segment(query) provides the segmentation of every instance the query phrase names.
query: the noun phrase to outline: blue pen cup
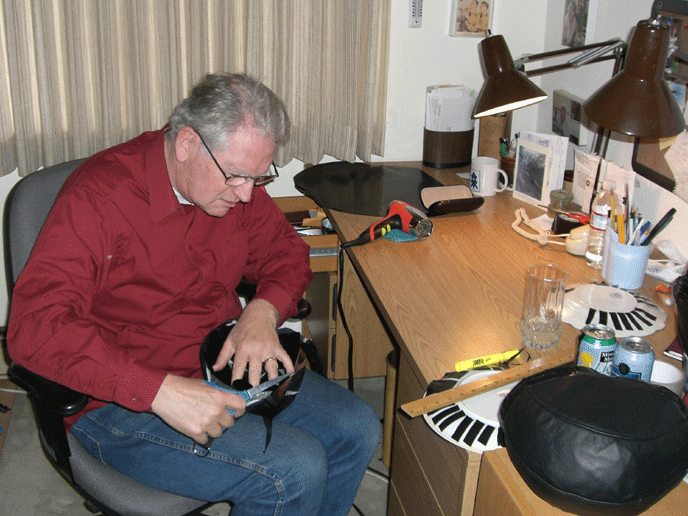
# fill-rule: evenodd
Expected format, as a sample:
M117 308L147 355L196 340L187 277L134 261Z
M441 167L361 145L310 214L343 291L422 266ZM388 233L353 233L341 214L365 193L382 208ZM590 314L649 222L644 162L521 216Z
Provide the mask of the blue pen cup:
M605 241L601 271L602 277L609 285L627 290L634 290L642 287L652 246L635 246L620 244L617 233L608 226L605 232Z

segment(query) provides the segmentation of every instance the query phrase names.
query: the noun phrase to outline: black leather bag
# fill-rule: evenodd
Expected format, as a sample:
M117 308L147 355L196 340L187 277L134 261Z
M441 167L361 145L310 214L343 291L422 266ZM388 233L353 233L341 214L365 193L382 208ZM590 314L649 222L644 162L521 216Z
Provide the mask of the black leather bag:
M269 389L270 395L265 397L258 403L252 405L247 411L272 419L277 414L289 406L298 393L303 377L307 360L304 348L306 341L299 333L289 329L279 329L278 334L280 343L290 356L296 372L289 378ZM236 319L232 319L211 331L204 340L201 347L200 358L204 378L212 384L231 386L238 391L250 388L252 384L248 383L248 368L244 373L243 378L233 384L231 380L233 363L231 359L224 368L218 371L213 371L212 366L216 361L227 337L236 323ZM260 384L268 380L267 373L263 367L261 373ZM282 363L278 360L278 374L284 375L286 371Z
M688 471L688 409L679 397L667 389L632 379L605 376L586 368L570 366L552 369L522 380L503 401L499 414L506 448L515 467L533 491L554 506L566 511L583 515L635 515L645 510L680 482Z

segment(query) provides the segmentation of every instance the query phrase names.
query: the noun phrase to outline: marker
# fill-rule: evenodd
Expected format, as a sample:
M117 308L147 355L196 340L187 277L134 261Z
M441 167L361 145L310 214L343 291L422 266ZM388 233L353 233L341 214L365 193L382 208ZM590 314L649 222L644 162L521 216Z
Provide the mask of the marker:
M456 372L459 372L472 369L479 367L490 366L505 362L516 356L521 351L518 349L489 355L467 360L456 362L455 367Z
M649 245L656 236L664 230L666 226L670 223L676 211L676 208L671 208L662 218L651 230L644 241L640 244L644 246Z

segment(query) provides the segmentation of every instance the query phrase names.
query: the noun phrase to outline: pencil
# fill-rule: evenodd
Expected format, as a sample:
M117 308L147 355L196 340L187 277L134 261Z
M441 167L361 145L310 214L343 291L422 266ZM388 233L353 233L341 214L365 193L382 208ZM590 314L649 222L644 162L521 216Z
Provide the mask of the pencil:
M623 214L618 214L617 217L618 233L619 239L619 243L626 245L625 234L625 224L623 218Z
M615 214L615 202L614 193L612 190L611 195L611 215L612 227L616 233L617 232L618 232L616 215Z

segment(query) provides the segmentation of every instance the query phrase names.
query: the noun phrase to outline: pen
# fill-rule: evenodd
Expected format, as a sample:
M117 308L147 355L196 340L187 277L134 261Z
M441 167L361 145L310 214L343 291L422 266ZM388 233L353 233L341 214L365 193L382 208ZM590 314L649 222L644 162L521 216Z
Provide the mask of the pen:
M638 239L638 243L635 245L641 245L644 240L647 236L648 233L651 226L651 224L649 221L645 221L640 228L637 239Z
M638 245L639 234L640 235L642 231L643 221L642 216L640 219L634 222L634 228L630 237L629 238L629 245Z
M633 230L631 222L630 212L631 214L630 206L629 191L628 182L626 182L625 187L625 216L626 226L626 233L629 237Z
M645 246L650 244L653 239L668 225L676 211L676 208L671 208L662 218L650 231L650 232L646 238L641 244L641 245Z
M501 156L506 157L508 154L509 145L507 140L504 138L500 138L500 152Z

